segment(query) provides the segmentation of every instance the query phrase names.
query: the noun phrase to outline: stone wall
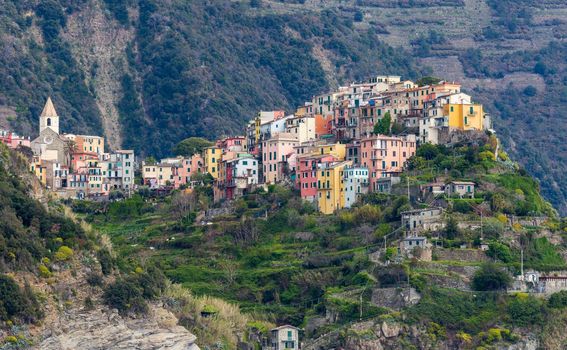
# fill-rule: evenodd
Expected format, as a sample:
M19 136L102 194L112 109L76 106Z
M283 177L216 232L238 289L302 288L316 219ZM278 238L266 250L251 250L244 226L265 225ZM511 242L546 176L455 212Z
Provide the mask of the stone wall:
M435 247L433 251L433 256L438 260L458 261L471 262L478 262L487 261L488 257L486 256L485 252L477 249L448 249Z

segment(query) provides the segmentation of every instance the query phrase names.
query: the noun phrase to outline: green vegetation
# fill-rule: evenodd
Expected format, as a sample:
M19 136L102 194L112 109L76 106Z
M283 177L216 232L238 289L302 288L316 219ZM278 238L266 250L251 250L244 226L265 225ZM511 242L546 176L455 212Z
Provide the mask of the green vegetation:
M233 201L230 211L216 217L194 221L201 211L216 206L211 199L210 182L189 192L176 191L164 198L153 197L149 191L142 191L130 198L111 203L72 202L74 209L97 229L111 237L119 259L106 258L108 268L123 272L116 283L105 287L106 302L124 313L144 311L147 301L159 295L166 298L169 292L158 288L153 294L144 295L143 283L138 278L144 274L134 257L147 254L147 265L156 266L172 281L190 289L191 300L199 299L199 306L191 306L191 314L203 321L185 320L183 312L174 306L188 329L201 333L203 323L223 315L223 307L208 298L220 298L238 305L246 317L258 317L252 324L268 319L279 324L288 323L304 327L313 318L324 317L328 312L337 317L336 322L317 329L310 337L332 330L341 330L359 319L361 310L363 319L400 319L400 314L371 303L372 288L390 288L404 290L409 284L422 295L421 301L400 311L407 323L415 323L427 330L432 341L443 341L454 336L464 343L487 347L502 342L516 342L518 337L507 328L554 322L547 312L562 302L527 304L521 296L508 296L504 291L511 283L511 274L519 271L519 248L501 237L512 234L524 250L525 267L549 271L565 266L558 247L536 234L545 227L511 226L505 213L518 214L523 201L532 201L541 216L548 208L533 183L505 161L493 159L494 138L488 135L475 145L458 145L454 148L426 145L419 149L406 176L412 186L430 181L436 176L446 176L447 180L471 179L477 184L475 199L437 197L449 203L446 226L438 237L432 232L429 238L446 247L477 246L489 243L488 255L499 262L484 264L480 261L441 260L434 256L431 263L398 257L397 240L402 236L401 231L396 232L402 212L410 208L404 185L394 187L393 194L372 193L364 196L353 208L328 216L317 214L312 204L301 202L293 191L280 186L269 186L267 191L260 190ZM442 281L465 282L460 271L464 268L478 269L470 276L472 291L440 287ZM483 208L483 242L479 228L460 227L460 222L479 222L479 208ZM368 254L382 249L387 234L387 246L384 252L379 251L379 261L388 262L386 267L369 262ZM545 226L557 232L562 226L553 216ZM499 205L503 200L514 204L508 209ZM98 278L92 277L92 283L98 286ZM204 332L203 336L210 340L211 333Z
M506 290L510 285L512 280L509 274L505 271L493 264L486 264L482 265L480 269L476 272L472 281L472 289L479 291L499 291Z
M201 154L204 149L213 145L213 142L210 141L203 138L197 137L191 137L184 140L179 143L173 148L173 154L178 155L189 157L195 154Z
M391 121L391 117L390 112L387 112L383 118L379 119L375 126L374 127L374 133L377 134L386 135L390 135L391 133L390 131L392 122Z
M6 321L16 319L26 323L37 322L43 317L43 314L39 304L30 286L26 284L23 289L9 276L0 274L0 321Z
M159 269L152 268L145 272L143 270L137 269L136 273L130 276L117 279L114 283L108 285L105 289L103 297L106 304L111 308L115 308L120 312L124 314L131 313L145 313L149 310L146 301L154 299L161 295L165 284L165 278Z

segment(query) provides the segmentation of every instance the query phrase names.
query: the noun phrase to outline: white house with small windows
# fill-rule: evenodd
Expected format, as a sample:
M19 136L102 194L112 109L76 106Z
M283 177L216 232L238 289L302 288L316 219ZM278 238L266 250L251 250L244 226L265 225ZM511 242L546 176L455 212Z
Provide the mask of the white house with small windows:
M446 185L445 190L446 195L451 196L457 196L461 198L467 197L470 198L474 198L475 184L474 182L462 181L453 181Z
M343 182L345 201L344 207L349 208L356 202L361 195L368 193L369 183L369 172L367 168L363 167L350 167L344 169L343 176Z
M296 350L300 349L299 338L299 328L289 325L284 325L279 327L272 329L270 335L270 350Z

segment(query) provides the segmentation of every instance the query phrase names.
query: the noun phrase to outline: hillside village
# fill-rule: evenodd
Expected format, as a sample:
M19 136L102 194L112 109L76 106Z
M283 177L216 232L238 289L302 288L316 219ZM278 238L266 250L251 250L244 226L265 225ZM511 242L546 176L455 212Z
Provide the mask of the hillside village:
M3 130L0 140L28 156L30 170L61 199L69 201L77 212L94 213L90 219L98 229L110 235L128 255L148 248L162 264L168 277L201 293L241 301L253 311L262 303L284 325L262 332L250 325L243 342L263 344L262 349L325 349L342 342L345 349L388 347L399 337L434 349L437 340L449 347L519 341L500 321L487 322L502 335L490 339L472 318L455 325L438 308L449 299L448 289L466 301L478 289L545 297L567 290L567 276L564 258L554 245L562 245L555 211L538 196L536 182L522 183L514 174L519 171L501 149L492 129L490 115L455 83L426 78L416 83L397 76L377 76L312 98L289 116L283 111L261 111L249 122L242 135L225 137L186 155L162 159L134 159L134 150L105 151L103 137L60 133L58 115L50 98L41 114L39 136L33 140ZM478 283L488 261L497 261L515 277L509 281ZM411 308L408 315L430 318L426 331L411 328L399 311ZM219 311L211 308L189 323L207 326ZM205 192L211 199L210 205L186 204ZM272 233L274 237L259 239L263 231ZM248 218L268 218L255 224ZM304 306L302 299L309 299L311 307ZM235 237L226 243L222 235ZM156 202L166 194L172 198ZM136 195L147 199L142 204Z
M340 209L351 207L360 195L375 192L388 192L394 183L398 183L408 160L414 155L419 144L429 143L446 145L480 137L491 131L490 117L484 113L482 105L474 103L469 95L462 93L460 84L441 81L421 86L411 81L402 81L400 76L378 76L363 82L341 87L336 91L314 97L290 115L285 115L284 111L259 112L246 128L244 136L227 137L216 141L214 145L188 158L166 158L155 164L141 163L143 183L151 188L191 186L191 179L194 174L209 173L214 180L214 201L232 200L252 191L259 186L281 183L287 183L298 188L302 199L315 203L321 213L330 214ZM474 197L474 182L457 182L445 187L448 194Z
M104 137L100 136L60 133L60 118L51 99L49 97L39 117L39 135L33 140L5 130L0 131L0 140L10 148L23 151L30 159L30 169L38 178L42 184L63 198L78 198L108 196L112 190L120 190L129 195L134 188L135 156L133 150L117 150L111 153L105 152L105 142ZM27 153L26 148L32 151Z

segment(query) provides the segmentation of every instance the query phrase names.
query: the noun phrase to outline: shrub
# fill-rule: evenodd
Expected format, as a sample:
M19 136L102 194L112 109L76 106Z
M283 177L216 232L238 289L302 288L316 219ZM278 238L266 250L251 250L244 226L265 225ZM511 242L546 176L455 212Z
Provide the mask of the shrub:
M95 287L99 287L103 285L103 276L95 272L91 272L86 276L86 280L89 285Z
M72 258L74 254L73 250L67 246L61 246L55 254L55 259L58 261L66 261Z
M480 291L496 291L505 290L511 283L511 278L509 274L501 269L495 265L490 263L482 264L482 267L475 274L472 281L472 289Z
M52 276L52 274L48 267L42 264L40 264L38 268L39 270L40 276L44 278L48 278Z
M535 324L540 324L543 322L545 313L543 301L534 297L530 296L526 298L521 298L517 297L509 303L507 309L509 320L513 325L523 327Z
M133 280L120 279L107 287L104 293L103 297L107 305L112 308L116 308L121 314L136 313L147 313L148 307L143 297L142 290Z
M558 292L551 295L548 301L548 306L552 308L563 308L567 307L567 291L563 290L563 291Z
M24 289L20 288L16 282L11 277L4 275L0 275L0 321L6 321L14 318L18 318L25 322L35 322L43 316L40 306L30 286L26 284Z
M98 259L101 266L102 274L107 275L111 273L113 268L114 263L112 257L110 253L107 249L102 249L97 252L97 259Z
M513 259L511 251L509 247L501 243L497 242L491 242L489 245L489 250L487 251L487 255L493 258L498 259L505 263L509 263L513 261Z

